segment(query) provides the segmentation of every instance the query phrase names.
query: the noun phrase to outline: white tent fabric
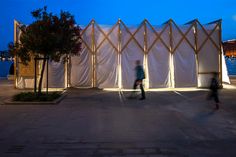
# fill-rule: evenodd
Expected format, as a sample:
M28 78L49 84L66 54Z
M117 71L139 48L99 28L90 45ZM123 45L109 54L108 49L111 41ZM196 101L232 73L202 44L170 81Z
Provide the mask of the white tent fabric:
M169 68L170 62L170 54L169 49L167 49L161 41L161 40L158 40L152 48L148 54L148 62L149 82L149 88L167 88L171 86L170 77L170 66ZM147 33L148 41L148 45L150 45L154 42L155 38L153 38L155 34L154 33L151 29L148 29ZM162 33L161 38L166 43L167 43L169 47L169 29L167 29ZM159 28L156 28L155 31L160 34L163 27Z
M73 56L71 57L70 70L70 83L72 87L92 87L92 55L87 48L83 48L83 49L79 56Z
M22 77L20 77L16 80L18 81L17 84L17 88L22 89L30 89L34 88L34 79L32 78Z
M112 48L106 41L105 43L102 47L98 49L97 54L97 62L96 66L97 74L97 84L99 88L117 88L118 86L118 70L117 66L118 62L117 53L114 48Z
M169 66L170 62L170 54L168 50L159 42L151 49L151 50L148 55L149 81L149 88L167 88L171 86L170 77L170 70Z
M111 27L109 26L102 26L102 32L96 29L94 29L98 31L95 31L95 42L97 42L97 45L100 45L103 40L105 40L104 41L101 46L97 49L96 54L96 74L97 84L98 88L117 88L118 86L118 67L117 69L118 61L118 54L114 48L112 46L113 43L116 41L116 37L115 34L117 34L117 29L114 29L112 33L111 34L109 39L105 39L105 35L104 37L103 33L109 34L108 33L111 29ZM108 42L112 42L112 44L111 43Z
M136 60L140 60L142 65L143 63L143 61L144 55L142 51L137 45L134 41L131 41L127 47L128 48L125 48L121 55L121 63L122 75L121 73L122 79L122 88L127 89L132 89L133 87L134 82L135 78L135 62Z
M132 89L135 78L135 61L140 60L144 67L146 77L144 82L146 88L152 89L157 88L201 87L208 87L213 72L220 72L220 58L222 54L222 78L223 82L230 82L227 74L227 70L223 55L219 49L221 44L220 37L220 25L216 22L211 24L201 25L197 20L196 25L190 22L190 24L178 26L172 21L170 21L161 26L152 26L147 21L142 23L139 28L136 26L128 27L120 21L112 27L105 25L99 25L92 21L89 26L83 27L82 36L83 43L82 50L78 56L71 56L69 66L69 76L67 74L64 64L51 62L49 65L49 87L56 87L54 88L66 87L66 77L70 78L69 83L71 87L87 87ZM32 78L18 76L17 86L21 88L32 87L34 82Z
M197 41L199 46L203 45L201 44L204 44L201 50L198 53L198 61L199 69L198 67L199 72L198 79L198 86L201 87L208 87L209 85L210 80L212 76L212 72L218 72L219 70L219 55L220 57L219 51L208 37L203 29L198 29L198 33L200 34ZM211 27L213 26L204 26L205 30L206 28L207 33L211 33L211 31L213 31ZM216 36L220 33L218 31L214 31L212 34ZM216 44L219 43L219 38L216 39ZM206 40L207 40L205 44L202 42ZM217 41L218 39L218 43Z
M70 61L70 83L72 87L84 87L89 88L87 87L92 87L93 73L92 56L92 52L88 49L91 48L92 48L92 41L90 32L92 31L92 27L90 25L85 31L82 36L84 41L82 46L82 50L79 55L80 56L72 56Z
M66 80L65 76L66 78L65 63L64 65L63 61L57 62L49 61L48 66L48 87L51 88L62 88L66 87L66 83L65 78ZM45 65L45 68L43 82L43 87L46 88L47 84L47 70Z
M222 51L222 81L225 83L231 84L228 73L227 69L226 64L225 58L223 54L223 49Z
M195 52L193 48L189 44L194 45L194 34L192 28L188 26L186 27L187 26L183 27L180 27L183 29L179 30L174 27L173 32L173 36L175 37L173 41L173 45L176 50L173 54L174 72L174 77L175 87L196 87L197 85L197 80L196 63ZM183 37L183 35L181 35L180 31L184 33L188 33L185 39L181 42L181 41ZM178 45L180 42L182 44ZM186 31L191 30L188 32ZM187 41L188 39L189 43Z

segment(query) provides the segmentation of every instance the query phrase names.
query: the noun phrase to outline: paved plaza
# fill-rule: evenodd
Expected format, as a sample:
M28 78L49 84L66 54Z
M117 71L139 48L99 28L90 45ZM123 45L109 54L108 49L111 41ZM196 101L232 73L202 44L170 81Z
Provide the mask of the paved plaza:
M14 94L21 91L13 89L13 83L5 80L0 80L0 157L236 157L236 88L224 89L220 90L220 110L214 110L214 102L206 100L208 91L204 90L184 91L165 91L147 92L147 99L143 101L129 98L130 92L105 91L97 89L78 89L72 88L67 90L67 95L58 105L4 105L3 101L8 99Z

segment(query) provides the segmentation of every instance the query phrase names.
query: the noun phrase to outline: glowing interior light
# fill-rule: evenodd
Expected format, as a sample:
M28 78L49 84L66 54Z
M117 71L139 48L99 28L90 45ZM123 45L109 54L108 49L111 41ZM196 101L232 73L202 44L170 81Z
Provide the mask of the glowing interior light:
M193 29L194 34L196 34L196 28L194 26Z
M144 80L145 89L149 89L149 76L148 65L147 56L145 53L143 63L145 73L145 77L146 77Z
M175 86L174 75L174 67L173 58L173 54L170 54L169 60L170 74L170 78L169 76L170 80L170 83L172 88L176 87Z
M64 65L65 70L64 79L65 80L64 82L64 86L66 89L68 82L68 78L67 80L68 76L68 67L67 69L68 63L68 59L67 61Z
M192 87L193 88L189 87L191 88L159 88L147 89L144 91L151 91L153 92L158 91L156 92L163 91L208 91L208 89L202 89L204 88L200 89L202 88ZM105 88L102 90L107 91L130 91L130 92L134 90L132 89L127 89L111 88ZM228 85L227 87L232 89L236 89L236 87L231 85ZM139 91L139 89L136 90Z
M122 89L122 74L121 61L121 56L119 53L118 58L118 85L119 89Z

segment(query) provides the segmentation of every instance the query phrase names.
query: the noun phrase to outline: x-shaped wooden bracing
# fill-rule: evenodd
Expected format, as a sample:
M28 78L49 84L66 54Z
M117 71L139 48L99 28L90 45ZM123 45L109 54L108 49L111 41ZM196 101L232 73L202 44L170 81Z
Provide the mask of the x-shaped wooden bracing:
M161 36L165 31L168 27L170 25L166 24L165 25L161 32L159 34L152 25L147 21L146 21L148 25L149 25L156 36L156 38L152 43L150 47L148 49L148 53L159 39L160 40L164 46L165 46L168 51L171 49L167 46L167 45L163 40Z
M184 39L186 40L190 47L194 50L195 50L195 48L187 38L187 36L191 29L193 28L194 24L193 22L184 34L183 32L182 32L180 28L176 25L176 23L172 21L172 22L177 29L178 31L182 36L182 38L181 39L173 49L173 52L171 53L174 53L180 45Z
M220 23L218 22L214 28L210 33L208 33L201 23L198 21L197 22L200 26L203 31L207 37L203 42L202 45L200 45L197 51L198 52L201 50L208 40L210 40L219 52L221 51L221 48L217 45L220 45L221 40L220 42L219 40L219 44L216 44L214 40L213 40L211 36L215 31L217 28L218 26L219 28Z
M109 35L114 31L115 27L119 26L120 28L121 26L121 25L125 28L126 32L130 35L130 37L126 43L124 45L120 52L122 52L128 45L131 41L132 40L136 41L135 42L142 51L143 49L143 48L139 43L135 37L135 34L139 31L142 26L141 24L136 31L132 34L125 24L124 24L121 20L117 22L108 33L108 34L105 33L99 25L95 23L95 24L99 31L103 34L104 38L97 46L96 49L97 51L105 41L105 40L109 40L108 41L117 52L118 52L118 49L113 42L109 39ZM88 26L82 31L81 35L83 35L89 27L90 26L94 23L90 22ZM88 49L92 52L92 51L89 45L86 41L82 39L83 42Z
M121 27L121 25L125 28L126 32L130 35L130 37L121 49L120 53L121 52L125 49L132 40L136 43L141 50L144 50L143 46L139 43L135 37L135 36L144 25L148 25L156 36L155 40L149 45L151 46L147 48L147 53L151 50L154 45L160 40L162 44L166 47L166 49L170 50L170 48L161 37L164 32L166 31L167 27L171 25L173 22L173 24L181 35L182 37L180 41L178 42L174 48L172 46L172 52L173 54L183 41L184 40L188 41L187 42L193 50L197 53L202 49L208 40L210 40L216 48L219 52L220 51L219 42L218 44L213 40L211 36L216 30L219 26L220 22L215 22L217 23L213 30L209 33L208 33L204 27L198 20L194 20L190 26L184 34L175 22L171 20L169 20L168 24L167 22L160 33L158 33L152 25L146 20L143 21L133 34L131 32L128 27L124 24L124 22L120 20L112 27L110 31L106 34L98 24L93 20L82 30L81 36L85 35L84 34L91 25L94 28L95 25L97 27L99 31L103 34L104 38L98 45L94 45L98 47L96 47L95 51L99 49L106 40L111 44L114 49L118 52L118 49L108 36L114 31L114 30L117 26ZM203 31L206 36L206 38L202 43L197 49L195 49L195 45L191 44L191 43L187 37L188 34L193 27L195 27L195 29L198 29L196 25L194 24L198 24ZM82 38L81 39L82 41L86 47L87 48L88 48L90 52L93 52L90 45ZM19 23L16 21L17 26L15 27L19 27ZM91 33L91 39L93 34L92 35ZM144 28L147 29L147 27ZM173 38L173 36L170 37Z
M127 26L125 25L123 21L119 20L111 29L107 34L103 31L101 27L94 21L91 21L87 27L82 31L81 35L83 35L87 30L90 26L98 28L98 30L104 37L101 42L96 45L96 49L95 51L99 49L106 40L110 43L113 48L118 52L118 44L117 46L113 43L109 37L109 35L113 32L116 27L120 27L123 26L125 30L130 36L126 43L124 43L122 48L120 52L124 52L123 51L129 44L132 40L133 40L142 51L144 50L143 46L138 42L135 36L140 30L144 25L148 25L156 36L154 40L147 49L147 53L151 50L154 45L160 40L167 50L170 50L170 47L165 42L162 37L162 35L172 23L181 35L182 36L178 43L177 42L176 46L171 48L172 49L172 53L174 53L183 41L185 40L188 44L196 53L200 51L209 39L217 49L218 50L220 50L220 47L215 42L212 38L211 36L215 31L217 28L219 24L216 25L213 30L209 33L206 30L199 22L195 20L189 27L185 33L179 28L175 22L171 20L167 23L165 25L159 34L152 25L146 20L143 21L140 25L135 31L136 32L132 33L131 32ZM192 44L189 40L187 36L193 27L195 27L195 23L198 23L206 36L206 38L200 46L196 49L194 44ZM91 48L87 42L82 38L82 40L86 47L92 52L93 52ZM171 39L174 36L170 36ZM144 28L147 29L147 27ZM199 28L194 28L197 29Z

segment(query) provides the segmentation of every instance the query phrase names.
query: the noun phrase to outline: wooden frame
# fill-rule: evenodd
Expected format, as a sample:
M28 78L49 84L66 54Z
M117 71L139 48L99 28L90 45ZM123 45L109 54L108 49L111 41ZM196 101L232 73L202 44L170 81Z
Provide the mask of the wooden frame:
M174 21L172 22L177 29L178 31L182 36L181 40L177 43L173 50L173 54L175 52L182 42L184 40L186 40L190 47L194 50L196 49L194 47L189 40L188 41L187 36L190 31L194 26L194 24L193 22L184 34Z
M148 25L149 25L156 36L156 38L153 42L148 49L148 53L156 43L159 39L160 40L164 46L165 46L167 50L170 50L170 47L168 46L167 45L163 40L161 36L165 31L169 25L170 24L165 24L165 25L161 32L159 34L152 25L147 21L146 21Z
M171 19L164 23L159 33L155 28L148 20L144 19L135 31L131 32L130 30L123 21L119 19L111 28L107 33L105 32L99 24L97 24L95 20L91 20L87 26L82 30L81 34L82 38L82 42L85 48L91 53L92 57L92 70L91 74L92 78L92 87L97 87L97 73L96 69L97 61L97 52L106 41L112 46L118 54L118 66L122 65L121 64L121 54L129 45L132 40L141 50L144 54L144 63L147 68L147 56L155 44L159 41L168 50L171 55L176 51L183 41L186 41L190 47L194 50L196 57L197 70L197 74L203 74L202 72L199 72L199 59L198 54L207 42L210 41L219 52L219 79L222 86L222 60L221 51L222 47L221 42L222 37L221 30L222 32L221 24L221 20L214 21L207 24L215 24L215 26L209 33L203 25L196 19L187 23L189 26L186 31L182 31L180 27ZM181 38L176 45L173 45L173 29L176 28L178 32L181 36ZM17 65L19 62L16 55L15 60L14 68L17 69L14 73L15 81L15 87L17 87L17 81L18 73L17 73L18 68ZM143 46L136 38L136 34L140 32L141 28L144 28L143 37ZM112 41L109 36L118 27L117 37L118 42L117 44ZM206 37L200 45L198 42L199 29L201 29L206 36ZM19 27L19 23L14 19L14 42L18 41L17 36L17 27ZM129 36L125 43L122 43L122 33L121 27L123 27L125 32L127 32ZM96 43L95 35L97 32L102 34L105 37L98 43ZM211 35L217 31L219 31L219 43L215 42ZM191 31L191 29L194 29L194 44L188 39L188 35ZM154 36L153 40L149 42L147 39L148 35L146 30L150 30ZM169 34L169 40L167 44L163 39L163 35L167 30ZM87 41L82 37L86 33L90 34L89 40ZM67 88L70 84L70 79L68 75L67 78ZM67 75L69 74L68 65L71 63L68 63L67 68ZM121 73L121 67L119 67L117 72ZM204 72L204 74L208 73L213 73L211 72ZM121 86L119 83L119 89Z
M128 33L130 36L130 37L126 43L125 43L123 47L121 47L121 54L123 51L128 45L133 39L134 41L143 52L143 48L136 39L135 36L135 34L139 31L142 26L143 22L142 23L133 34L132 34L128 28L124 23L122 20L120 21L121 25L123 25L125 29Z
M17 56L14 56L14 70L15 68L14 73L14 78L15 84L14 82L14 87L17 88L18 76L18 61L19 63L18 58ZM19 22L15 20L14 21L14 43L16 43L18 39L17 38L17 27L19 27Z

